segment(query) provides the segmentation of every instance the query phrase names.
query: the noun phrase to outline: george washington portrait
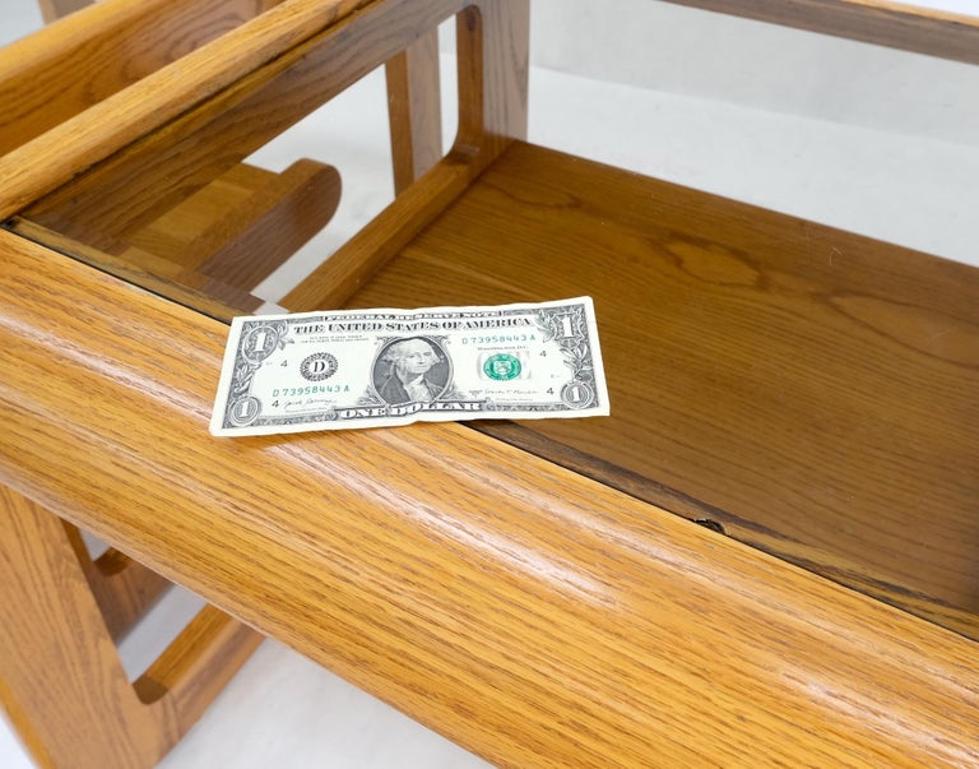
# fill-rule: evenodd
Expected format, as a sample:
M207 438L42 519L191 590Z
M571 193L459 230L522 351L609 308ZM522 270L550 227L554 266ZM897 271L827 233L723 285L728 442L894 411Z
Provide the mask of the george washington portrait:
M451 372L448 357L437 341L426 337L408 337L392 340L382 349L375 362L373 373L373 385L378 394L387 404L396 405L415 402L429 403L434 401L446 390Z

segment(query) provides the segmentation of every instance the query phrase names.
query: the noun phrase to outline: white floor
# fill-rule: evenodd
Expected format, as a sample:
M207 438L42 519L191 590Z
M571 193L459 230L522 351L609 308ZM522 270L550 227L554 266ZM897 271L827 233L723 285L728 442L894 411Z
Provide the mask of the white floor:
M972 147L741 108L731 105L582 79L543 70L531 70L531 141L977 265L979 248L975 232L979 211L979 150ZM266 769L442 769L485 766L483 762L281 646L267 641L184 741L161 764L162 769ZM278 170L304 155L336 164L344 176L345 188L341 209L331 226L259 288L261 296L273 302L392 198L383 80L377 72L335 102L302 122L256 155L253 161ZM196 598L177 590L122 646L123 661L134 676L198 606ZM0 721L0 768L29 769L30 764L11 732ZM445 59L444 90L452 91L452 61ZM6 26L0 40L17 36Z

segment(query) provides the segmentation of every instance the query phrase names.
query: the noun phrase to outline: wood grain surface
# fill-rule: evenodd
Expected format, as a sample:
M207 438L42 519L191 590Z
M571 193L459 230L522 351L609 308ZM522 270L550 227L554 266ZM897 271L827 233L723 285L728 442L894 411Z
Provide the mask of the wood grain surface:
M154 132L129 146L31 206L24 217L99 249L117 253L130 236L158 217L160 212L177 204L237 164L293 124L402 51L465 5L464 0L389 0L378 2L299 44ZM465 16L475 25L482 14L508 19L511 6L526 15L527 1L479 0L480 11L470 10ZM523 85L522 112L516 103L500 114L526 118L526 89ZM469 59L480 61L467 81L483 71L483 54L476 51ZM486 99L512 86L505 82L490 86ZM464 104L481 102L484 92L478 89ZM502 45L514 45L508 40L496 44L485 53L496 55ZM499 66L509 66L517 57L510 54ZM482 110L475 115L482 121Z
M411 144L395 138L394 155L420 174L438 155L438 115L430 115L433 93L424 89L425 77L435 71L432 44L435 26L464 5L458 0L433 3L397 1L341 23L274 60L228 90L122 152L34 206L26 218L15 218L10 227L32 239L222 319L254 310L259 303L249 290L330 220L339 199L340 181L335 169L304 160L277 176L238 162L263 143L407 46L405 82L396 77L389 85L396 120L410 118L419 134ZM492 44L469 43L477 64L468 68L463 83L467 103L482 117L484 99L493 115L504 115L509 129L522 136L526 129L527 2L484 1L466 12L465 36L482 36L484 15ZM470 136L464 162L455 165L448 174L451 197L491 159ZM495 57L505 44L511 54L484 67L482 56ZM423 199L435 215L425 190L412 192L407 199ZM425 224L414 217L406 237ZM522 28L522 37L512 38L514 18ZM480 76L488 69L491 81L485 89ZM519 67L520 77L503 72L507 67Z
M957 14L914 4L881 0L666 0L674 3L817 32L973 64L979 64L979 13L972 15Z
M438 29L433 29L385 64L395 193L400 193L433 167L443 157L442 138Z
M307 159L300 159L279 174L246 164L237 165L133 235L127 250L136 249L164 257L174 266L170 276L192 281L195 274L207 276L244 291L250 291L329 223L339 205L342 185L339 173L333 166Z
M465 6L461 0L398 0L375 5L301 44L158 131L152 133L32 206L15 224L16 231L181 301L206 293L213 301L193 305L215 317L226 318L230 311L254 309L249 296L240 291L253 270L226 270L228 260L216 259L220 269L179 270L154 255L192 254L185 243L188 207L194 220L210 214L213 198L223 205L222 180L241 174L241 160L290 125L408 46L407 63L413 63L410 82L391 79L396 124L409 113L427 142L410 146L396 138L394 148L397 157L410 153L416 174L433 161L432 95L420 87L433 62L418 59L437 24ZM305 289L319 299L323 284L348 295L374 266L394 254L500 153L511 138L526 136L529 11L528 0L479 0L458 16L460 111L460 133L451 155L414 187L403 191L396 206L366 228L332 258ZM307 211L297 227L290 217L280 217L261 231L281 247L305 237L332 212L325 195L301 197ZM260 251L251 238L240 242L248 253ZM320 216L309 216L308 206L320 202ZM217 240L226 241L226 228L216 228ZM245 252L231 248L235 258Z
M168 749L176 744L199 719L214 699L225 687L262 641L262 636L214 606L205 606L167 648L133 684L133 690L143 706L148 706L164 730ZM101 769L101 765L95 765L92 769Z
M294 312L325 306L340 306L382 266L434 220L503 152L512 140L526 138L528 121L529 0L484 0L458 15L456 27L459 95L459 131L450 153L415 184L402 191L394 201L283 298L281 304Z
M0 220L6 219L84 170L181 114L308 38L336 23L370 0L285 0L278 5L94 105L0 158L0 177L4 182L0 195ZM80 18L86 11L63 21L67 23Z
M858 767L979 767L979 683L975 643L469 429L446 423L385 430L234 440L211 438L207 426L227 327L6 233L0 233L0 401L5 417L0 439L0 481L103 538L492 762L507 767Z
M42 14L43 20L48 23L90 6L95 0L39 0L39 4Z
M261 641L258 635L213 607L205 608L133 686L129 682L71 541L72 532L59 519L7 488L0 486L0 604L5 614L0 629L0 701L40 769L151 769L189 728Z
M5 620L0 625L0 702L40 769L59 769L104 766L108 769L143 769L164 754L164 739L154 726L151 712L139 705L102 621L102 616L59 519L0 485L0 598ZM42 710L48 718L37 718Z
M253 311L261 305L261 301L250 293L194 272L187 271L174 275L174 263L149 252L135 249L118 256L110 254L26 220L15 218L6 225L9 231L56 252L73 257L95 268L153 292L192 307L211 317L228 321L236 315Z
M216 4L197 0L106 0L0 49L0 118L0 156L11 151L245 22L270 6L272 0L224 0Z
M65 533L104 619L106 628L114 641L124 637L158 600L170 585L166 580L129 558L124 554L113 548L107 550L96 559L92 558L82 535L77 527L64 523Z
M329 223L339 204L342 184L338 171L332 166L302 158L280 174L246 164L238 164L169 209L158 208L152 221L117 244L114 253L19 217L7 222L7 228L53 249L70 255L178 301L188 303L213 317L228 318L255 310L262 303L251 290ZM80 237L100 230L99 220L85 220L85 227L73 228Z
M76 256L94 255L97 266L122 261L133 275L151 276L154 288L186 287L243 313L253 310L261 303L249 292L261 281L329 222L338 204L341 183L335 168L308 160L299 160L280 174L239 163L184 193L183 198L147 208L145 226L130 231L110 249L84 233L108 229L97 216L86 215L83 227L54 234L48 245L57 248L67 241L84 247L70 249ZM0 98L9 106L0 120L0 152L15 147L86 109L275 5L278 0L234 0L217 4L188 0L164 3L110 0L77 16L32 35L0 52ZM45 237L48 228L36 228L31 237ZM176 298L186 298L186 290L169 293Z
M477 428L690 518L715 520L732 536L979 639L979 270L536 147L518 143L349 302L351 307L406 307L538 301L587 294L595 298L613 413L610 419L531 421L518 425L478 423ZM293 293L307 298L304 308L335 306L336 293L312 301L309 284Z

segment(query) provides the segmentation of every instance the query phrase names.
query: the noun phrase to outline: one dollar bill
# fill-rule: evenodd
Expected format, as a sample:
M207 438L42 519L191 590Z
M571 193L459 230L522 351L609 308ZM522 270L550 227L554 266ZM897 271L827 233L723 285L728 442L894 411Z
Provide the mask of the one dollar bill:
M417 421L562 418L609 415L609 404L592 300L584 297L548 303L428 308L415 310L381 309L321 312L235 318L231 327L210 428L215 436L249 436L321 430L398 426Z

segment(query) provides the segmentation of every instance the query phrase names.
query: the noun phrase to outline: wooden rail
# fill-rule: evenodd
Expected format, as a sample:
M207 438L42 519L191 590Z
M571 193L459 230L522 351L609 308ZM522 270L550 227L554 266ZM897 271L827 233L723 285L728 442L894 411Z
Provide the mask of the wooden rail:
M979 64L979 16L965 16L887 0L666 0L673 3L777 24L972 64Z
M0 481L106 540L487 759L508 767L706 766L979 767L979 675L973 643L477 433L452 425L245 440L214 439L206 429L227 327L6 233L0 233L0 408Z
M0 49L0 156L22 145L244 23L272 5L276 0L223 0L217 4L191 0L105 0Z
M467 4L464 0L380 0L355 16L331 26L255 70L229 88L195 104L167 125L130 145L23 212L27 218L107 251L152 219L160 208L184 199L189 191L226 171L306 115L403 50Z
M0 220L5 219L74 176L246 75L304 39L336 23L372 0L285 0L281 4L100 102L0 158L0 179L4 180L0 200Z
M10 718L40 769L146 769L155 765L186 732L259 644L261 637L213 607L205 607L135 684L130 684L120 662L96 597L75 557L74 548L60 520L28 500L0 484L0 603L7 614L0 630L0 706Z
M383 5L385 0L287 0L161 70L150 66L149 75L135 82L114 84L128 87L57 126L0 159L0 177L5 181L0 196L0 220L10 217L74 176L258 68L298 42L324 30L366 4ZM877 0L741 0L668 0L676 3L820 32L971 63L979 63L979 19ZM128 27L117 25L124 16L112 13L122 0L95 5L79 14L122 35ZM0 56L0 62L16 63L17 57L26 57L20 69L41 61L47 48L24 40ZM129 13L149 14L168 3L133 4ZM262 8L273 6L276 0L236 0L246 6L258 2ZM52 29L72 23L81 28L71 17Z

